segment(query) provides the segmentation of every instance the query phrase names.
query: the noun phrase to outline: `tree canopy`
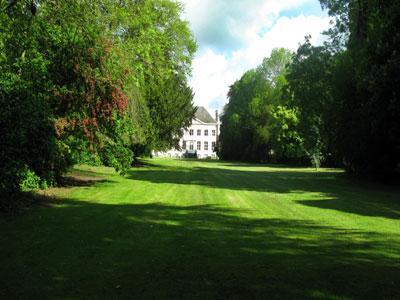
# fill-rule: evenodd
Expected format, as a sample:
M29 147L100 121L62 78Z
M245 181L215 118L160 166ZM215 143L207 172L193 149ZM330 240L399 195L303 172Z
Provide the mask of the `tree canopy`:
M0 149L1 172L0 187L4 190L19 190L25 185L32 186L52 184L71 164L78 162L103 163L114 167L123 173L130 165L134 156L146 150L167 148L174 144L183 127L187 126L194 113L193 94L187 82L196 45L187 23L181 19L182 4L171 0L116 1L106 0L74 0L58 1L46 0L36 1L16 0L0 2L0 131L4 141Z
M279 158L299 157L306 155L315 166L322 164L343 167L349 172L381 178L390 178L399 173L400 159L400 103L399 99L400 75L400 2L396 0L383 1L375 0L320 0L322 7L327 10L334 21L334 26L326 32L327 40L322 46L312 46L309 35L291 58L288 52L279 59L277 50L257 69L246 72L241 79L234 83L229 92L229 102L225 108L221 132L221 157L229 159L240 159L262 161L273 161ZM269 154L275 153L275 157Z
M220 145L220 156L224 159L230 159L256 161L287 161L300 159L303 154L301 148L302 140L295 130L298 124L296 109L289 106L291 101L283 91L286 84L286 76L287 66L291 60L291 52L285 49L274 49L270 57L264 59L261 65L255 69L247 71L242 77L231 86L228 94L229 102L225 107L222 119Z
M400 1L378 1L364 0L356 1L322 0L321 3L336 20L336 24L328 33L330 39L322 47L312 47L307 40L298 50L288 75L289 84L301 113L301 122L308 130L315 128L313 133L304 133L305 140L311 141L310 146L317 145L324 156L333 158L337 164L342 164L348 171L385 178L393 176L400 162L400 103L399 99L400 57L398 51L400 44L399 26L400 14Z

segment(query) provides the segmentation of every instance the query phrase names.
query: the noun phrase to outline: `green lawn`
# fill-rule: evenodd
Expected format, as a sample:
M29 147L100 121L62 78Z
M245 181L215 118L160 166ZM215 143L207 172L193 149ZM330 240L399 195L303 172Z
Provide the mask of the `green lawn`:
M0 297L37 299L54 298L168 298L213 299L217 298L312 299L400 299L400 188L384 186L352 180L339 170L322 169L318 173L311 169L196 161L150 160L148 166L132 170L124 177L117 176L110 168L77 167L74 171L75 185L47 191L48 199L14 216L0 216ZM98 175L98 181L88 180Z

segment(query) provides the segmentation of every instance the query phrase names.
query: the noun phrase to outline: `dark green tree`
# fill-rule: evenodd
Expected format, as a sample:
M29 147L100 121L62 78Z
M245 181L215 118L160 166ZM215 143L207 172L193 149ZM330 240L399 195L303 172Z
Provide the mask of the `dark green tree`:
M335 19L334 25L327 33L330 39L321 47L312 47L308 41L299 48L294 58L288 77L290 89L300 112L300 126L306 149L312 156L330 157L333 162L343 164L347 170L351 172L384 178L395 176L400 160L400 128L399 124L400 114L399 92L400 56L398 52L400 45L399 27L400 13L400 2L396 0L383 1L375 0L321 0L322 7L328 9L329 13Z
M286 84L286 74L287 66L291 60L291 53L285 49L276 49L263 62L257 69L246 72L241 79L235 82L231 87L228 94L229 102L226 106L222 118L220 144L220 156L225 159L256 161L291 161L299 159L303 155L302 146L302 140L295 130L298 124L297 109L289 107L291 100L284 91Z
M338 147L347 169L353 172L383 177L393 176L400 161L400 128L399 124L400 112L399 88L400 58L398 51L400 44L399 28L400 12L400 2L395 0L383 1L350 1L345 7L336 1L321 1L336 18L337 23L347 23L349 34L346 51L339 60L335 78L335 98L339 104L340 113L338 115ZM347 13L338 14L332 9L335 5Z
M113 166L122 173L132 164L134 145L143 145L150 148L170 146L180 133L179 129L187 125L193 114L192 92L188 87L186 78L190 73L190 65L196 46L187 23L180 19L181 7L177 2L168 0L146 1L73 0L59 1L35 1L18 0L0 2L0 91L2 136L7 137L7 142L2 143L0 151L1 171L0 189L12 191L20 189L25 183L34 187L54 182L72 163L84 160Z
M309 37L306 37L305 43L301 45L293 57L292 65L290 65L287 77L289 90L293 98L293 106L298 108L299 112L299 133L303 139L304 148L311 162L314 166L319 167L326 160L334 161L333 154L335 147L331 138L336 136L334 118L336 114L336 110L333 106L332 85L332 73L335 61L332 53L325 46L313 47L310 42Z

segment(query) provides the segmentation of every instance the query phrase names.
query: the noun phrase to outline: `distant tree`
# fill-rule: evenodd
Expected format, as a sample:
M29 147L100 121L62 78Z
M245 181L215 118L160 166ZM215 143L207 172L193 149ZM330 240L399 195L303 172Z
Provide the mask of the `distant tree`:
M382 1L376 0L354 0L350 1L334 0L320 0L322 5L334 19L334 25L327 33L330 39L322 46L313 48L307 40L298 50L288 74L289 87L293 93L294 101L300 112L300 130L303 137L305 148L312 157L327 157L337 163L341 162L349 172L387 178L395 175L400 162L400 110L399 89L400 67L400 40L399 36L400 4L397 0Z
M232 85L228 93L229 101L225 108L222 118L220 143L221 142L220 156L225 159L235 159L255 161L281 161L296 160L303 155L301 143L301 139L296 132L297 120L297 110L289 107L290 101L283 89L286 85L286 74L287 66L291 60L291 53L285 49L274 49L269 58L265 58L262 63L257 69L248 71L241 78Z
M146 0L140 1L124 2L121 8L123 17L118 19L119 37L123 41L124 49L129 49L127 59L135 70L137 82L141 96L144 100L146 107L144 112L147 123L141 139L134 139L136 149L154 149L161 150L169 148L174 145L181 132L182 127L187 126L194 114L193 99L193 94L188 85L187 78L191 71L191 62L197 46L187 23L181 19L182 6L179 2L166 0Z
M237 81L231 86L228 94L229 102L224 108L224 112L221 118L221 126L220 141L221 147L219 155L224 159L233 159L238 160L242 159L253 160L259 144L255 145L254 137L255 133L254 122L252 125L250 106L252 101L253 114L256 113L256 105L260 102L260 98L263 88L263 83L265 82L255 70L250 70L245 73L240 80ZM248 153L252 151L254 153Z
M182 134L182 129L190 126L191 121L194 116L196 110L193 103L193 93L191 88L187 84L185 79L181 79L178 77L169 77L166 81L161 83L149 96L148 103L149 103L151 120L152 120L154 136L153 137L152 149L159 150L169 149L178 146L179 138Z
M326 159L328 159L336 147L332 147L330 138L336 134L334 125L332 118L335 114L335 108L333 107L332 88L332 69L334 65L333 55L324 47L312 47L308 36L305 43L301 45L293 57L287 76L289 89L293 97L293 106L297 108L299 112L299 133L303 139L304 148L312 164L318 166Z

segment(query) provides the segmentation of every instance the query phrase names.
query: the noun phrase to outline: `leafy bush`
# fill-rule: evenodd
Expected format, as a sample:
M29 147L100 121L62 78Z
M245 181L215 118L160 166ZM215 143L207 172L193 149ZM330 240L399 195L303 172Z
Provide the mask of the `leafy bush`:
M100 166L102 163L101 158L97 152L90 149L90 146L87 140L78 138L71 135L66 142L71 152L71 158L74 164L85 164L93 166Z
M120 143L108 143L100 152L100 156L104 165L115 168L116 171L123 175L127 172L132 165L133 159L133 152L129 149Z
M19 185L21 191L25 192L40 188L41 186L41 181L40 177L36 175L33 171L26 168L25 170L21 170L19 176L20 176Z
M23 189L37 188L40 181L36 177L40 178L48 184L52 184L61 173L65 171L71 162L65 148L57 141L48 105L43 100L32 93L34 89L31 85L21 80L16 80L13 78L6 78L7 74L0 74L0 81L3 87L0 91L0 135L2 139L0 150L0 188L2 192L13 193Z

